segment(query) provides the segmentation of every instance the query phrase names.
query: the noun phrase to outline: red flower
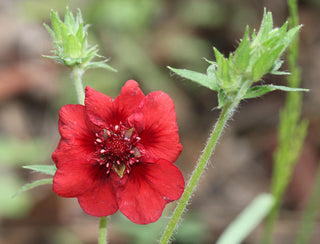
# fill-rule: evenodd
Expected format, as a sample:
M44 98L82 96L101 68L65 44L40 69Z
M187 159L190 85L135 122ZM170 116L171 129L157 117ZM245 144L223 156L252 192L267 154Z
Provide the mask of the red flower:
M174 200L179 199L184 189L184 180L180 171L173 163L181 153L182 147L180 143L173 102L167 94L161 91L153 92L146 96L140 90L137 82L131 80L124 85L119 96L115 100L89 87L86 88L85 106L81 105L66 105L61 108L59 116L59 129L61 136L59 144L52 157L57 167L53 182L53 191L63 197L77 197L80 205L85 212L91 215L99 217L114 214L118 209L133 222L140 224L146 224L156 221L161 215L166 204Z

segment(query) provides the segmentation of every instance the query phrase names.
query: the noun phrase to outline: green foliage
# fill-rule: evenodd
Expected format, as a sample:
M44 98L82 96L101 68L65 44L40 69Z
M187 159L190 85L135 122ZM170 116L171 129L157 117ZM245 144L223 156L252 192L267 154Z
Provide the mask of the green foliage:
M53 176L55 173L57 169L55 165L30 165L26 166L23 166L23 168L33 170L33 171L42 173L46 174L51 175Z
M213 83L211 82L215 80L209 79L209 76L198 72L192 71L185 69L175 69L168 66L169 69L180 76L191 80L199 84L212 90L218 89L217 88L217 83Z
M67 66L72 67L76 65L81 67L84 71L90 68L104 68L112 71L116 71L115 69L105 63L109 60L106 60L93 62L92 60L97 57L99 58L103 57L98 54L98 50L97 46L89 47L87 40L88 32L87 34L88 25L85 25L82 18L81 12L79 9L75 17L70 11L69 8L66 8L64 22L61 20L58 13L52 10L51 13L51 22L52 28L45 24L44 24L46 28L53 38L54 44L56 48L53 52L56 56L45 56L45 57L57 60L59 62Z
M244 35L236 51L227 58L222 55L216 48L213 48L216 59L216 61L208 61L210 65L207 70L207 75L184 69L174 69L169 66L170 70L183 77L191 80L210 89L218 92L219 104L219 108L223 107L228 102L249 98L257 97L274 90L293 91L308 91L305 89L291 89L280 86L261 86L250 89L250 87L253 83L259 81L266 73L281 74L288 74L279 70L283 61L279 60L285 50L295 37L301 26L296 26L289 30L287 21L281 28L273 28L272 13L265 11L260 28L258 33L253 32L250 39L249 28L247 27Z
M263 219L268 213L273 204L274 199L271 194L261 194L255 198L250 205L245 208L240 214L229 226L222 234L216 243L219 244L235 244L242 243L243 241L248 235Z
M288 91L308 91L308 89L298 88L293 88L284 86L268 85L257 85L259 86L254 86L248 89L248 90L245 97L246 99L250 98L254 98L259 97L267 93L275 90Z
M19 195L20 194L25 191L30 190L38 186L49 184L52 184L53 180L52 178L47 178L43 179L37 180L36 181L26 184L17 191L14 195L15 196Z

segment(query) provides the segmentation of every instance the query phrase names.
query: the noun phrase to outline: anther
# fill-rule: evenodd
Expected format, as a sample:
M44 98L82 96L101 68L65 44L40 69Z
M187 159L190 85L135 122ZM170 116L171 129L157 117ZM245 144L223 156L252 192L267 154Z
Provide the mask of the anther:
M102 141L99 137L98 139L97 137L96 142L101 143L102 143Z
M106 152L108 152L104 149L101 149L100 152L102 154Z

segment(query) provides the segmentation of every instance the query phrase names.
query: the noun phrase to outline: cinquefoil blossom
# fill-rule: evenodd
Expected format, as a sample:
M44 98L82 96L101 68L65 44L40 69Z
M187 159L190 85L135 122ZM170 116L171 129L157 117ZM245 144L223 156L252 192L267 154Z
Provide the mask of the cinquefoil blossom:
M89 87L85 91L85 105L66 105L61 108L59 115L59 130L61 137L59 144L52 156L57 168L53 181L53 191L63 197L76 197L82 209L88 214L99 217L114 214L118 209L133 222L140 224L146 224L156 221L161 215L166 203L179 199L183 192L185 183L180 170L173 164L181 153L182 147L179 140L178 130L173 102L167 94L161 91L153 92L145 96L140 89L137 82L131 80L126 82L117 98L113 99Z

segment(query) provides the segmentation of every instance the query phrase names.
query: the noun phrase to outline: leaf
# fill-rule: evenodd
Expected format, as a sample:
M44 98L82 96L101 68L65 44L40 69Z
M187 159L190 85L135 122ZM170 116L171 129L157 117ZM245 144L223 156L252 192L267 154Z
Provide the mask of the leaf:
M252 69L253 81L259 81L265 73L266 74L272 67L272 66L277 59L278 59L281 54L283 50L283 45L281 45L276 48L272 50L268 51L265 51L258 59L254 64Z
M250 45L249 32L249 28L247 25L246 30L244 36L242 40L237 49L233 58L235 67L238 72L241 73L245 71L249 63L250 59Z
M78 40L81 44L82 45L84 37L83 36L83 32L84 34L83 29L83 23L80 23L77 31L76 36Z
M210 82L213 82L211 83L213 88L212 90L218 91L217 90L219 89L218 82L216 76L217 66L215 62L207 68L207 77Z
M66 7L66 11L64 21L65 25L70 29L74 27L75 27L75 20L73 15L70 11L68 7Z
M68 40L67 45L65 47L65 52L68 56L69 54L71 58L80 58L81 56L81 52L82 52L81 48L81 44L78 40L77 37L72 34L68 35Z
M203 58L204 60L211 65L216 65L216 62L210 60L204 57Z
M18 192L17 192L12 196L14 197L28 190L35 188L35 187L47 184L52 184L53 182L53 178L45 178L47 179L43 179L32 182L25 185L18 190Z
M283 86L270 85L272 84L268 85L264 85L256 86L249 88L244 98L245 99L254 98L259 97L269 92L276 90L286 91L290 92L303 91L309 91L309 89L299 88L294 88Z
M221 90L223 89L219 90L218 95L218 108L220 109L227 103L228 99L223 90Z
M216 244L237 244L242 242L248 235L263 219L267 215L273 204L274 200L271 194L260 194L253 200L249 206L244 209L234 221L228 227L222 234L219 238Z
M117 70L110 66L105 63L105 61L100 61L102 62L91 62L86 65L85 65L84 69L97 68L103 68L114 72L118 72Z
M55 40L56 39L56 35L54 31L46 24L45 23L43 24L44 26L50 34L53 39Z
M217 87L216 82L217 81L211 80L213 81L209 80L207 75L197 72L185 69L177 69L167 66L170 70L182 77L193 81L199 84L212 90L216 90Z
M42 173L46 174L51 175L53 176L55 173L57 169L55 165L28 165L26 166L22 166L23 168L31 170Z
M52 28L55 34L56 40L56 41L60 41L62 38L60 27L61 24L63 24L59 17L59 16L56 11L51 10L51 16Z

